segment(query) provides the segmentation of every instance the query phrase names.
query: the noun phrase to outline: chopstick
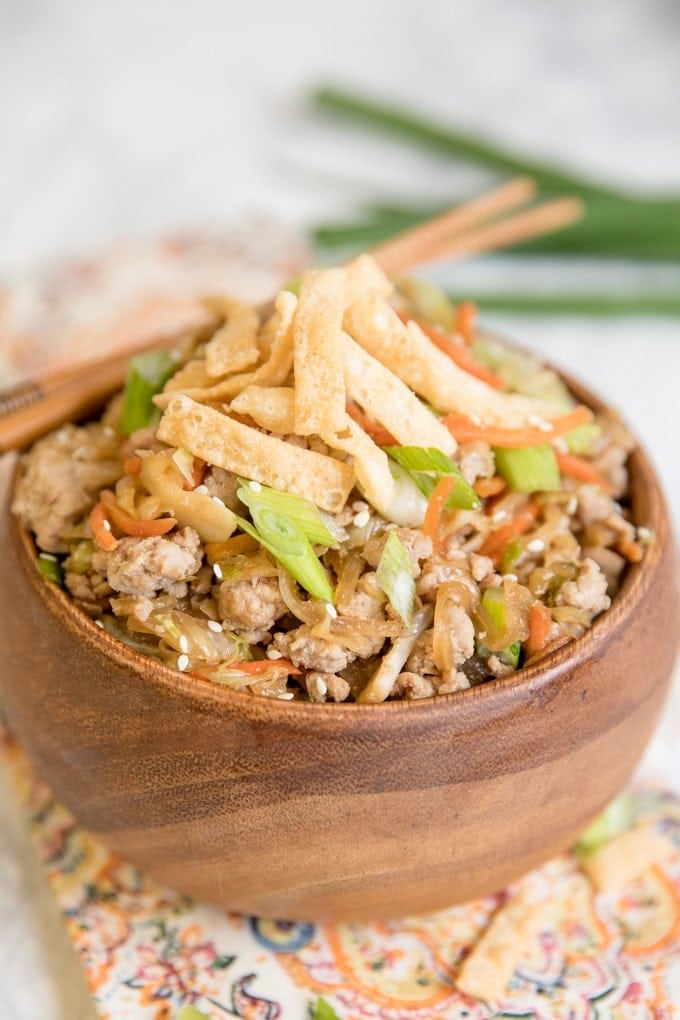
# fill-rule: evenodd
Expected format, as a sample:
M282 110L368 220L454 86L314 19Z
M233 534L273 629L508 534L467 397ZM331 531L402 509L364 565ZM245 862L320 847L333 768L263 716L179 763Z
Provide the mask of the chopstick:
M535 184L530 178L516 178L496 189L398 235L369 252L389 275L401 275L417 266L494 250L556 230L576 221L583 214L583 204L580 199L569 197L560 198L510 214L528 202L535 193ZM25 446L64 422L79 419L96 409L106 397L124 385L129 357L136 352L128 349L103 359L82 363L73 368L50 371L0 392L0 455ZM165 336L145 345L144 349L172 345L172 338Z

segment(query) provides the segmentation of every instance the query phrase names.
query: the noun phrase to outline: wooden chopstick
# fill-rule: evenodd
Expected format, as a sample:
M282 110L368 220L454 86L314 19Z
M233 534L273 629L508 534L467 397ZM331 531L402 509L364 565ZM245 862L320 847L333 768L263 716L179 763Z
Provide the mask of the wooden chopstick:
M583 205L579 199L568 197L558 199L506 216L502 215L527 203L535 192L534 182L527 178L517 178L492 191L401 234L372 250L371 254L389 275L401 275L419 265L495 250L561 228L578 219L583 214ZM47 372L0 392L0 454L22 447L64 422L78 420L98 407L107 396L124 385L129 357L136 352L128 349L104 359L82 363L75 367ZM172 346L173 338L166 336L145 345L144 349Z
M536 191L535 183L529 178L522 177L513 179L490 192L482 195L412 228L405 230L382 244L375 247L370 252L388 275L399 275L418 265L428 264L430 253L440 248L443 243L455 236L464 234L468 229L496 217L500 214L524 204L532 198Z

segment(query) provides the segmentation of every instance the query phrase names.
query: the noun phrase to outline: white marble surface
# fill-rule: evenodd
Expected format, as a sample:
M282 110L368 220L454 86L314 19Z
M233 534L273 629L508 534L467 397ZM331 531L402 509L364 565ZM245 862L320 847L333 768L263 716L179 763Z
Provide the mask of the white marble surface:
M7 275L64 254L90 251L116 237L233 222L252 212L272 213L294 224L346 213L365 196L441 196L474 180L434 157L405 153L398 145L316 123L304 111L304 92L311 84L331 80L372 90L554 159L636 188L668 187L680 192L680 137L676 102L680 89L680 9L673 0L551 0L462 0L347 0L267 2L263 0L125 0L103 5L86 0L2 0L0 10L0 273ZM677 452L677 380L680 375L680 324L677 320L561 321L496 317L494 323L590 381L626 413L660 468L676 518L680 522L680 459ZM0 775L0 1017L15 1020L87 1020L94 1012L15 804ZM680 787L680 767L668 719L647 760L656 775ZM494 263L460 269L456 285L504 280L506 269ZM580 277L564 266L556 271L569 282L621 279L619 269L588 267ZM538 278L535 267L521 264L508 279Z

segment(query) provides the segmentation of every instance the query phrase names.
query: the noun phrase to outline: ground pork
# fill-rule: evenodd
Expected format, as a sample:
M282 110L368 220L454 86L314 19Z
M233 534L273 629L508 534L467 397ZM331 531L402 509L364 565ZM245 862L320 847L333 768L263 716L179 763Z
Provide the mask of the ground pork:
M436 693L434 685L430 679L411 672L406 671L399 674L394 683L390 696L394 698L400 698L408 700L415 700L426 697L432 697Z
M560 589L556 599L556 605L565 605L586 610L592 614L596 614L609 608L611 601L607 593L607 579L594 560L588 558L580 565L576 578L563 584Z
M427 629L417 639L413 649L408 658L406 664L406 671L420 675L425 674L437 674L439 671L434 659L432 650L433 644L433 629Z
M133 595L150 595L160 591L165 591L182 598L187 589L186 580L197 573L201 565L202 556L199 535L192 528L185 528L171 537L122 538L114 550L104 554L107 580L114 590ZM96 554L92 564L98 567L101 554Z
M292 631L275 633L272 646L285 657L291 660L297 667L314 670L326 674L335 674L346 668L353 656L349 650L333 642L311 635L311 628L306 624Z
M339 702L346 700L350 693L351 687L344 678L336 675L314 671L309 671L305 678L305 686L311 701L316 702L324 702L328 701Z
M235 631L268 631L279 618L288 610L281 597L277 578L255 578L233 582L223 582L219 587L218 607L219 615L227 629Z
M477 479L491 477L495 470L495 464L493 452L487 444L482 442L472 442L461 444L456 452L455 459L465 479L469 484L473 484Z
M24 461L24 471L18 486L12 509L20 518L24 527L33 531L40 549L54 553L67 551L68 547L63 538L64 533L86 514L96 502L100 490L112 484L121 474L121 460L112 454L111 442L107 440L105 431L99 424L80 427L66 425L54 433L37 442Z
M442 679L437 688L437 694L445 694L466 689L470 687L470 681L464 672L457 670L444 670L442 673Z

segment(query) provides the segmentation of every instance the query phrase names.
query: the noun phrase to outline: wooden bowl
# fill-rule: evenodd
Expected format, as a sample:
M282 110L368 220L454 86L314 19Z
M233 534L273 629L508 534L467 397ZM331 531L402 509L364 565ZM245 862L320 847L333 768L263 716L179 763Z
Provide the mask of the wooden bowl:
M655 474L643 452L636 450L630 464L634 519L650 526L657 538L641 563L630 567L614 604L583 637L511 677L436 699L380 704L307 704L258 698L179 674L130 650L97 627L37 571L33 543L5 509L0 529L4 560L0 580L1 688L10 725L59 799L110 848L172 887L235 911L290 920L376 919L432 910L496 891L568 846L628 780L656 724L671 677L678 627L676 564L668 516ZM598 407L593 395L574 387L581 400Z

